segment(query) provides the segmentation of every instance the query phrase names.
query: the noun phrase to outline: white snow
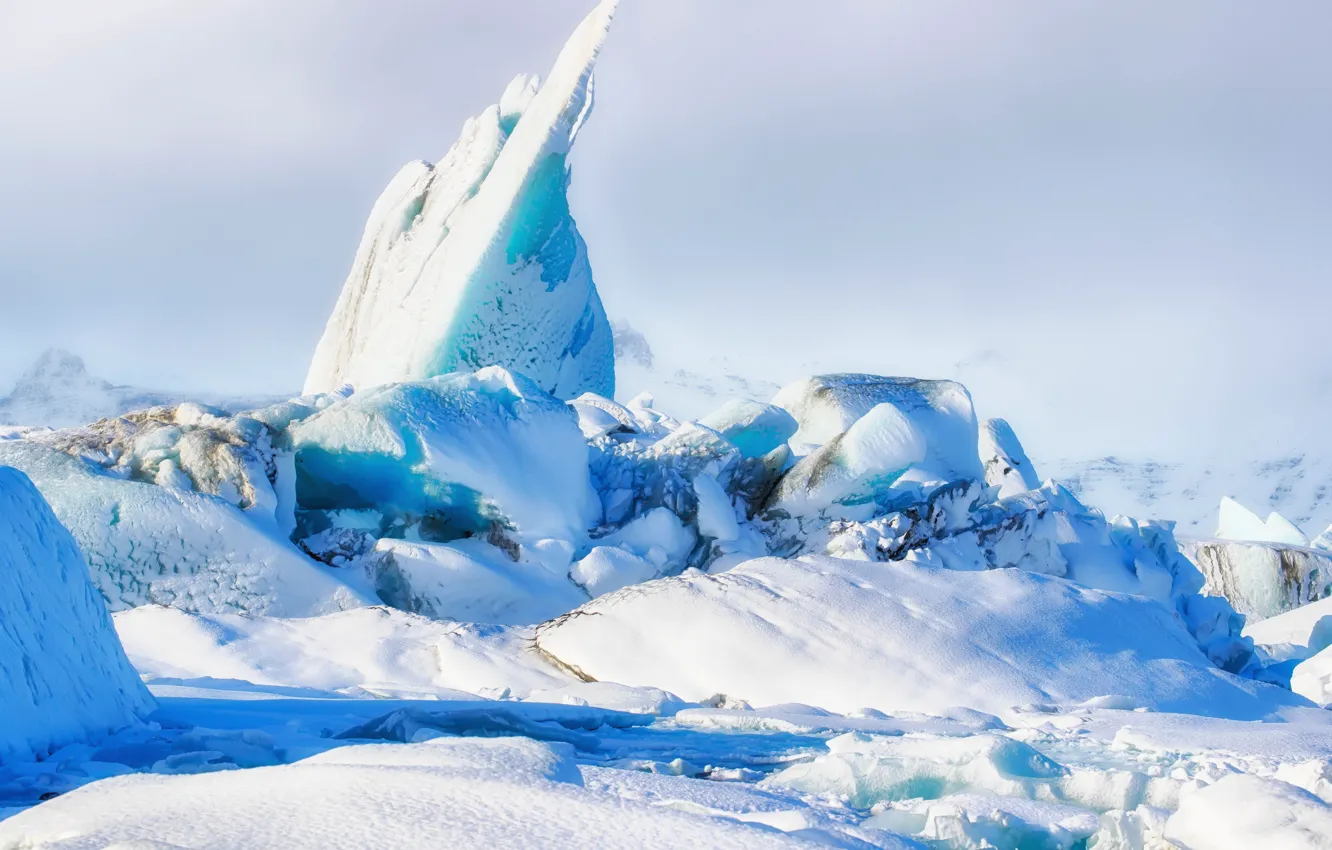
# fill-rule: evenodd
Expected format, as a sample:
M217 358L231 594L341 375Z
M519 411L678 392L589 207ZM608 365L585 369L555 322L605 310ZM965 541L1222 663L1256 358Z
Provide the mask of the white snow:
M151 682L219 688L253 684L250 690L278 695L301 690L310 695L427 699L456 697L460 692L485 696L506 692L523 696L538 688L553 689L573 684L576 680L544 662L527 646L530 636L526 630L435 620L378 606L316 617L291 619L247 617L233 614L195 614L158 606L147 606L114 614L115 627L133 664Z
M466 123L460 139L437 167L419 161L403 168L374 206L352 269L320 341L306 381L306 392L330 392L347 383L363 389L393 382L420 380L458 370L496 365L522 372L544 389L567 400L585 391L614 396L613 337L592 278L586 247L569 212L567 155L592 108L592 71L614 13L615 0L604 0L578 27L535 94L536 78L519 77L506 91L502 101Z
M40 847L67 850L118 847L364 848L369 847L610 847L705 846L715 848L801 847L809 844L770 827L754 826L729 817L702 817L585 785L570 746L520 739L439 738L421 744L349 745L294 764L180 777L146 776L118 777L87 786L0 824L0 849Z
M1325 850L1332 847L1332 807L1308 792L1284 782L1239 774L1225 777L1182 798L1179 809L1166 824L1165 837L1179 846L1191 850Z
M64 745L81 741L94 741L135 722L154 705L118 643L104 604L88 580L87 571L75 543L25 475L13 469L0 466L0 762L44 756Z
M1226 675L1211 665L1171 610L1139 597L1095 591L1061 580L1020 571L960 572L903 562L871 563L808 557L796 560L758 559L716 576L694 575L666 579L599 598L567 617L538 628L537 644L544 652L594 678L666 689L695 701L720 692L758 704L807 701L838 712L862 708L940 712L957 705L997 713L1021 704L1078 702L1102 695L1122 695L1148 707L1223 716L1262 717L1276 706L1302 702L1283 690Z

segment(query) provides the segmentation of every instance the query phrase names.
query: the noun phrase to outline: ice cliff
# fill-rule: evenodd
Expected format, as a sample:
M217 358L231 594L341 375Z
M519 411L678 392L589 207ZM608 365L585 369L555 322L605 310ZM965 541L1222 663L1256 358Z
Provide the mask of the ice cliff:
M499 102L465 124L461 137L440 163L413 162L402 169L375 204L349 276L317 347L304 392L327 392L349 383L359 389L494 365L520 372L554 395L567 399L589 390L610 397L614 391L613 336L592 277L587 248L569 211L567 157L593 106L592 71L614 13L615 0L604 0L580 25L562 51L546 81L521 75L508 86Z

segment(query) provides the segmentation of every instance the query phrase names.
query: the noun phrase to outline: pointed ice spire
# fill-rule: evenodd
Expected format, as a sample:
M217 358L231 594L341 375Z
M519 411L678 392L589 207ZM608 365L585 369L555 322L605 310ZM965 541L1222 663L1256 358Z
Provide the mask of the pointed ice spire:
M321 339L305 385L306 392L327 391L349 383L360 388L494 365L523 373L546 390L567 399L588 391L609 397L615 390L612 334L592 278L586 247L569 211L567 154L592 108L592 72L618 3L603 0L573 33L544 83L523 75L509 85L499 103L465 124L462 136L438 166L415 162L402 170L376 204L351 273Z

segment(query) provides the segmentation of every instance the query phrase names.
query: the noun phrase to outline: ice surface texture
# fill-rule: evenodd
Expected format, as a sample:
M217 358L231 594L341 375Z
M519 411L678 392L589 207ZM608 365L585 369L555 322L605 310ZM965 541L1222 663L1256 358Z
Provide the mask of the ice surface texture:
M252 522L245 512L215 496L123 478L104 467L46 445L27 441L0 441L0 464L18 467L33 479L61 522L72 533L88 563L87 571L113 611L154 602L197 611L242 611L283 616L311 615L364 604L364 597L309 559L272 529L271 514L265 523Z
M61 745L98 738L134 722L152 709L153 701L123 652L103 602L88 580L86 567L75 543L26 476L12 468L0 467L0 761L44 756Z
M411 163L394 178L374 207L352 269L319 344L306 381L305 392L331 391L349 383L361 390L388 383L423 379L459 370L499 365L525 374L545 390L567 400L587 390L611 397L615 389L612 333L594 284L586 246L568 209L568 154L593 105L592 72L617 3L604 0L579 26L559 56L546 81L520 76L509 86L500 102L466 123L459 140L439 164Z

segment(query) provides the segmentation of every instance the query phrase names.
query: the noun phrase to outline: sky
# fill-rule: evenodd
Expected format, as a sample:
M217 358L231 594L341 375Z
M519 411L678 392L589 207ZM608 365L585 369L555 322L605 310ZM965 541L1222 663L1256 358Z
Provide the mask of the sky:
M1258 456L1323 451L1332 401L1332 54L1325 45L1332 9L1324 0L1258 4L1243 0L820 0L624 0L598 68L596 112L574 149L571 199L608 312L645 332L663 362L703 371L722 368L780 382L819 370L961 378L971 388L981 415L1009 418L1034 456L1227 452ZM297 390L377 194L405 161L442 157L466 118L492 104L517 72L545 72L592 0L23 0L0 4L0 380L4 388L44 349L57 344L83 355L95 373L124 384L238 393Z

